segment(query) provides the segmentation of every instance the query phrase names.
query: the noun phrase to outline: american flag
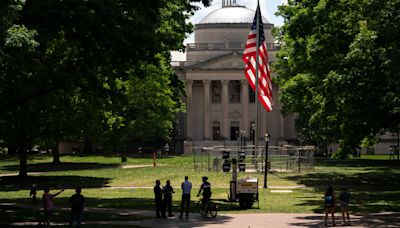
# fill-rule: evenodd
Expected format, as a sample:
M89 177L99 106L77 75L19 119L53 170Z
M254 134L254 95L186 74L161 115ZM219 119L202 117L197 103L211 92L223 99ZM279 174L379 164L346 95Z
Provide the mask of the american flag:
M257 21L257 17L259 17L259 49L258 80L258 98L268 112L272 110L273 103L272 88L272 82L271 78L269 65L268 60L268 55L265 40L265 36L263 27L262 18L259 5L258 5L251 29L249 33L245 48L244 53L242 58L246 65L245 74L253 91L255 91L256 69L256 49Z

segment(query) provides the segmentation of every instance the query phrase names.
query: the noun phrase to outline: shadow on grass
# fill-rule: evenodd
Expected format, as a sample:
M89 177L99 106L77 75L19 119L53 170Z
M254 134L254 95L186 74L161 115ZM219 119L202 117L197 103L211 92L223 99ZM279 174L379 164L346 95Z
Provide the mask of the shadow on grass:
M99 169L116 168L121 166L118 164L113 164L91 163L87 163L67 162L63 162L59 164L54 164L50 162L46 162L48 163L28 164L27 167L28 172L45 172L60 171L81 170L92 170ZM17 172L19 169L19 165L8 165L10 166L5 166L1 169L8 171Z
M354 217L355 216L351 216L352 225L364 227L400 227L400 213L391 213L389 214L372 214ZM324 215L311 215L309 216L300 216L295 218L298 219L305 220L302 222L294 223L290 223L291 226L310 227L324 227ZM336 215L336 224L340 224L342 221L341 216ZM330 222L330 216L328 220Z
M303 201L302 205L311 205L317 207L314 212L319 213L323 212L323 195L329 185L333 186L336 192L337 199L343 186L349 189L351 197L351 203L350 207L352 211L361 212L383 212L385 211L400 212L400 164L396 161L374 160L365 160L359 159L357 160L348 160L344 161L330 160L323 160L318 162L319 166L341 167L345 168L360 167L366 167L360 173L350 172L332 172L310 173L299 175L289 176L283 177L289 180L305 186L314 188L315 191L321 193L321 200L310 199Z
M141 221L145 224L150 225L159 224L163 222L163 227L182 227L178 224L183 224L183 227L192 227L187 225L187 220L182 220L178 219L180 212L180 201L174 201L172 210L176 217L165 220L155 219L155 203L153 198L131 198L127 197L123 198L104 199L100 198L89 197L85 198L87 202L84 214L84 221L105 221L109 222L114 221ZM9 224L13 222L30 221L37 221L40 216L41 210L41 206L40 201L33 205L29 203L29 198L21 198L14 200L1 200L0 207L0 220L5 224ZM197 218L189 221L197 227L206 227L212 224L223 224L231 220L231 218L220 214L215 218L202 218L197 211L196 202L191 202L190 218ZM58 222L64 222L68 221L69 209L68 197L60 196L55 199L55 203L56 207L53 221Z
M29 190L32 184L36 184L38 190L42 189L47 186L51 188L74 188L78 186L81 186L85 188L95 188L104 187L108 185L111 179L107 178L102 178L79 176L30 176L26 177L10 176L6 176L4 177L0 177L0 191L6 191Z
M0 205L0 224L4 225L8 225L12 223L19 222L37 222L41 220L43 213L40 206L28 207L20 207L13 205ZM120 213L101 212L89 210L84 211L84 221L105 221L109 222L114 221L142 221L149 217L136 215ZM69 208L68 210L62 210L56 209L55 213L54 213L52 218L52 222L62 222L67 223L70 218ZM139 227L138 225L133 227Z
M400 167L400 161L394 160L385 160L365 159L356 159L338 160L327 158L319 158L321 159L317 159L317 164L318 166L322 166L351 167L382 167L395 168L399 169Z

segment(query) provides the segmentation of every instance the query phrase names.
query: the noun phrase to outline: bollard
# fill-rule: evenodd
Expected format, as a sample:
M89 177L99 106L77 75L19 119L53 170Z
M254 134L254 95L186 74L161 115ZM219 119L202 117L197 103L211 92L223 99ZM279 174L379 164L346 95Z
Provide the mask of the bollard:
M156 167L156 152L153 152L153 167Z

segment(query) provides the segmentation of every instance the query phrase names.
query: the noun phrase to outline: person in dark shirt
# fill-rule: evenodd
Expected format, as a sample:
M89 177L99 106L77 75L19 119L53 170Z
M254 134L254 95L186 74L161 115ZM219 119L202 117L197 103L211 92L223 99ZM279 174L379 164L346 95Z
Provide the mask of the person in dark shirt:
M211 184L207 181L208 179L208 177L204 177L206 176L202 177L202 182L203 182L197 195L198 198L202 192L203 197L202 202L203 206L207 209L208 207L208 204L210 200L211 196ZM206 209L206 214L207 212L207 210Z
M349 202L350 196L345 187L343 187L342 190L341 194L339 196L340 204L342 215L342 221L343 225L351 225L349 213ZM346 221L346 215L347 217L347 224Z
M329 186L324 196L325 214L325 226L328 226L327 222L328 218L328 214L331 214L332 218L332 225L335 226L335 216L334 216L336 205L336 199L334 190L332 186Z
M165 214L162 200L162 196L163 192L161 186L160 180L156 180L156 184L154 188L155 199L156 209L156 217L159 218L161 214L164 218L165 216Z
M35 203L36 203L36 199L37 199L36 195L37 193L37 189L35 184L33 184L30 189L30 195L32 198L32 202Z
M69 200L69 202L71 205L71 210L69 227L72 227L76 222L76 227L81 227L81 223L83 215L83 211L85 203L86 203L85 198L82 194L81 196L81 189L82 188L78 187L76 189L76 194L72 195Z
M164 203L165 209L169 210L168 211L168 217L170 217L175 216L172 213L172 194L175 193L172 186L171 185L169 180L166 181L166 187L165 185L163 189L164 199ZM164 212L165 214L165 211Z

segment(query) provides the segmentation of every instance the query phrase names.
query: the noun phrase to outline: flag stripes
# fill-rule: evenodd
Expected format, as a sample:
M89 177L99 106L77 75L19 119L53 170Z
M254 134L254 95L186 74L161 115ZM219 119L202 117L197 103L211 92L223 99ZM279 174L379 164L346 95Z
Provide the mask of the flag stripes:
M259 35L260 43L259 41L258 72L258 92L256 93L258 98L264 107L268 112L272 110L273 103L272 86L272 82L271 78L269 65L268 60L268 56L261 14L259 6L258 5L251 29L249 33L244 52L242 58L246 65L245 71L245 75L252 89L256 91L255 87L256 73L256 63L257 29L257 15L259 18Z

